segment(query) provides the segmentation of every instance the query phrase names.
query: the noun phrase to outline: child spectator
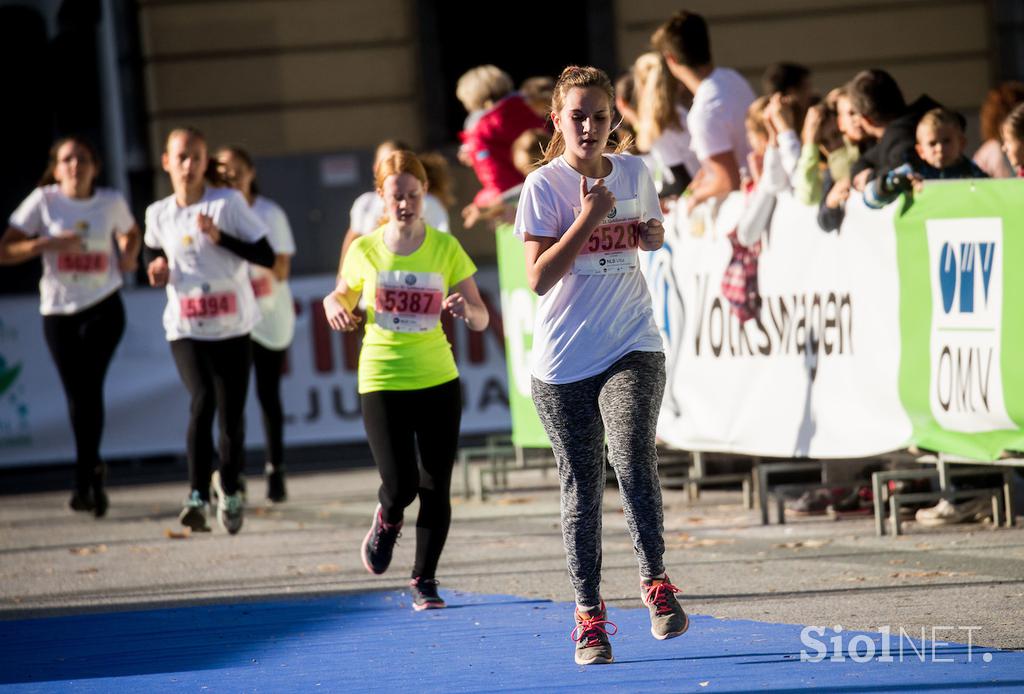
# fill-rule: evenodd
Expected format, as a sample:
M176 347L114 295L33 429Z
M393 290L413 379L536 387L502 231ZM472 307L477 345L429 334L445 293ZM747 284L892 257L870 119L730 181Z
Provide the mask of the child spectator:
M1001 131L1004 151L1016 177L1024 177L1024 104L1020 104L1011 111L1002 124Z
M818 215L818 226L825 231L837 231L841 225L845 214L844 208L851 188L851 170L853 165L859 158L862 151L874 143L863 129L861 118L852 105L847 87L843 86L830 93L827 101L835 100L836 124L843 140L844 145L828 154L827 166L823 174L822 197Z
M923 180L944 179L987 178L986 174L971 160L964 153L966 146L963 117L943 108L936 108L927 112L917 124L915 151L920 163L906 163L872 180L864 190L865 203L872 208L880 208L896 199L901 193L909 191Z
M769 100L768 96L760 96L748 108L745 125L747 140L751 150L747 158L748 177L742 188L746 189L756 185L760 179L763 169L763 159L769 143L769 133L764 116L764 112Z
M706 21L699 15L681 10L656 30L651 39L652 47L663 55L670 72L695 96L686 120L691 136L691 146L701 165L700 173L691 184L687 205L689 209L710 198L721 197L741 186L741 175L749 150L744 125L747 109L755 97L747 81L734 70L713 65Z
M764 159L764 167L761 186L770 186L773 193L791 190L800 154L800 139L796 132L798 114L795 98L776 92L769 97L763 115L769 135L769 140Z
M1014 176L1014 172L1004 153L1000 133L1002 125L1011 110L1017 105L1024 102L1024 83L1016 81L1008 81L997 86L989 91L980 113L980 121L983 143L975 153L972 160L992 178L1004 178Z
M797 125L802 127L804 116L817 99L821 98L814 95L810 69L800 64L781 62L774 63L767 68L762 78L762 86L763 94L769 95L780 93L785 97L789 97L794 105L797 118Z
M491 64L470 69L458 81L456 94L469 114L465 130L460 135L463 145L460 151L460 160L472 166L482 188L462 213L465 225L470 228L479 220L481 209L500 202L502 192L522 183L525 178L515 169L511 159L511 145L524 130L545 127L545 121L534 111L521 94L514 92L511 78L503 71Z

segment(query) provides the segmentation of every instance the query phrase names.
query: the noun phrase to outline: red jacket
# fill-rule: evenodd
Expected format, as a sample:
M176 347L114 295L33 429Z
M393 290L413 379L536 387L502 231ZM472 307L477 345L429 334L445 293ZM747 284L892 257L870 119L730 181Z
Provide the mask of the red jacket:
M529 106L519 94L515 93L505 97L483 114L469 130L461 132L459 136L472 159L474 171L482 187L473 200L481 208L498 202L502 192L523 182L524 177L513 165L511 151L514 141L524 132L530 129L544 127L545 123Z

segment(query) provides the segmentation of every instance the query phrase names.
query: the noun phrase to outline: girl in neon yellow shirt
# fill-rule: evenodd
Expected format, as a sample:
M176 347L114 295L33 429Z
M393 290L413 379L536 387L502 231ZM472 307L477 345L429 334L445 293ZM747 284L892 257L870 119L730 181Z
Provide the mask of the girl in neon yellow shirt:
M416 524L416 555L411 584L414 610L434 609L446 606L438 593L435 573L451 519L450 479L458 442L462 406L459 377L450 347L440 325L441 312L445 310L477 332L487 328L489 316L473 277L476 267L456 239L424 224L421 214L428 181L422 165L412 152L398 151L381 161L375 174L378 191L384 200L389 220L372 234L357 239L346 254L336 289L323 300L328 323L334 330L353 331L360 326L355 307L361 294L367 297L367 325L360 356L358 378L362 412L368 440L382 479L372 523L362 545L362 561L369 572L380 575L387 570L403 523L404 509L419 496L420 508Z

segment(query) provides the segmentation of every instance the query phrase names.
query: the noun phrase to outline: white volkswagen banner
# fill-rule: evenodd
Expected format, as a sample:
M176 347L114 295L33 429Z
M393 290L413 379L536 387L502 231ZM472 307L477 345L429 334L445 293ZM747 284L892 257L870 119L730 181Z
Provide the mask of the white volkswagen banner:
M160 320L166 299L163 291L141 289L124 291L127 328L106 378L106 424L101 454L108 458L184 453L189 398L175 368ZM290 348L282 384L286 445L352 442L365 439L356 385L358 337L332 332L324 321L321 300L334 284L333 275L294 278L290 283L298 310L295 339ZM75 452L63 391L43 337L37 296L0 299L0 467L74 460ZM496 269L483 267L475 277L492 313L491 326L485 333L471 333L461 321L450 321L464 394L463 433L507 432L510 427ZM264 445L260 411L251 385L247 412L246 447L256 450Z
M681 205L666 217L666 246L655 254L640 254L667 349L668 384L658 428L660 437L678 448L771 456L858 457L890 451L906 445L912 430L898 395L899 348L899 290L892 206L882 211L868 210L856 196L850 198L845 222L838 234L821 231L816 221L817 208L800 205L787 195L779 198L759 259L760 319L740 323L719 289L733 250L727 234L735 228L745 201L736 193L724 202L714 219L694 213L692 226Z

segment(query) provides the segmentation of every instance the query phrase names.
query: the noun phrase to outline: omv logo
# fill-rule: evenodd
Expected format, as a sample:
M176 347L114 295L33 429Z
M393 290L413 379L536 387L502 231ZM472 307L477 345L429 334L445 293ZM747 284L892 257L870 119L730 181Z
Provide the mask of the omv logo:
M955 310L962 314L971 314L978 310L982 311L988 308L990 287L995 256L999 246L994 242L946 242L942 244L939 256L938 275L944 314L949 314Z

